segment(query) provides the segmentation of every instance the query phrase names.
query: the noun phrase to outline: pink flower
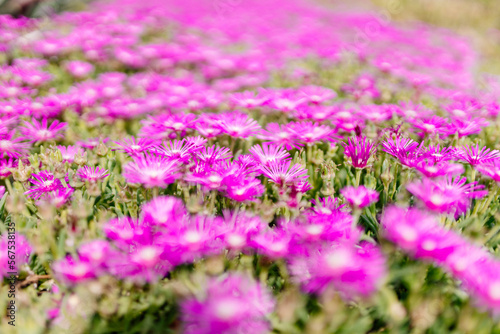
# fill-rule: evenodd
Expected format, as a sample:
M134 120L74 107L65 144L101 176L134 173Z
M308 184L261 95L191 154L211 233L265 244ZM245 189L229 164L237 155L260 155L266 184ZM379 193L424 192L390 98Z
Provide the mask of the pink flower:
M285 125L281 125L277 123L268 123L265 131L261 131L257 138L272 142L277 145L281 145L285 146L287 150L291 150L293 147L298 149L303 145L299 141L298 137L295 132L293 132Z
M103 169L100 167L93 167L86 166L79 168L77 171L77 176L83 181L87 181L91 183L94 183L105 178L110 175L107 170Z
M0 239L0 277L9 277L11 272L18 274L21 267L29 262L30 254L31 256L32 249L26 238L22 235L15 233L4 233Z
M489 178L500 184L500 159L496 159L498 160L495 160L489 164L484 164L476 165L475 167L480 173Z
M497 150L491 150L485 147L479 148L479 144L477 144L476 147L470 145L465 145L455 150L455 154L457 158L468 163L472 166L476 166L482 164L490 163L496 159L500 158L500 152Z
M204 292L196 298L189 298L180 303L184 330L185 334L234 333L250 333L261 334L268 333L271 328L267 319L274 308L274 301L270 293L262 286L254 280L240 274L232 274L210 279L207 283Z
M79 153L81 157L82 155L83 157L84 151L80 146L75 145L73 146L56 146L59 150L61 153L63 160L63 162L69 162L70 164L74 162L75 156Z
M35 199L39 199L42 195L64 188L63 184L59 179L54 177L52 173L44 170L37 174L33 174L31 179L29 180L34 186L28 189L25 193L27 196Z
M281 187L283 187L287 185L291 185L300 181L302 181L308 178L307 170L303 168L300 164L295 164L291 166L291 161L281 161L269 163L269 166L264 166L260 168L264 176L268 177L270 181L277 184Z
M94 66L91 64L87 62L79 61L70 61L65 64L65 66L66 70L72 75L77 78L84 78L88 76L94 71Z
M357 208L363 208L373 203L378 201L379 195L377 191L362 186L354 187L350 186L342 189L340 192L345 198L352 207Z
M141 153L147 151L151 149L156 145L157 141L146 138L142 138L136 139L135 137L131 137L123 140L119 142L114 142L118 147L112 150L122 151L126 153L131 156L137 156Z
M324 87L316 86L304 86L299 89L299 93L303 94L307 99L310 102L316 104L322 103L329 100L333 99L337 96L336 92L330 89Z
M137 157L131 162L127 163L124 167L123 175L128 182L141 184L147 188L159 187L163 188L172 183L180 176L178 173L178 163L175 161L171 161L167 158L151 154L147 154L143 157Z
M269 166L270 163L284 161L289 160L290 154L284 149L280 146L277 146L271 143L265 143L261 146L257 145L252 146L249 151L259 163L265 166Z
M359 296L368 296L376 291L383 281L386 274L385 260L380 250L375 246L366 242L357 247L349 242L339 243L314 252L309 256L299 256L291 258L289 267L294 279L300 283L307 292L314 293L321 293L329 286L340 292L343 298L349 300Z
M234 138L247 138L257 133L261 128L259 124L255 120L251 119L246 115L238 112L233 112L231 113L222 114L218 117L220 118L220 122L218 126L222 131L222 132Z
M69 256L64 259L56 261L52 265L52 269L57 280L69 285L73 285L79 283L90 280L96 277L96 270L92 264L85 260L78 260Z
M28 152L30 146L28 143L24 142L24 138L18 138L20 137L15 138L15 130L13 130L4 134L0 133L0 152L3 156L7 156L10 158L19 158L25 156Z
M67 128L67 123L59 122L58 120L54 120L49 127L47 119L43 119L42 122L38 122L36 119L32 119L32 123L24 121L24 127L21 127L20 130L23 135L32 142L44 142L59 139L63 137L63 131Z
M470 199L482 197L486 195L488 191L482 191L483 186L477 185L477 181L465 185L466 177L458 177L453 180L450 176L445 180L433 181L429 179L423 179L422 182L415 182L407 185L407 190L420 200L428 209L442 213L452 213L458 215L466 211L470 204Z
M370 157L375 153L376 149L374 144L369 141L366 137L356 137L348 139L348 143L341 143L344 147L344 152L345 156L351 158L351 163L353 167L362 169L368 166L368 161Z

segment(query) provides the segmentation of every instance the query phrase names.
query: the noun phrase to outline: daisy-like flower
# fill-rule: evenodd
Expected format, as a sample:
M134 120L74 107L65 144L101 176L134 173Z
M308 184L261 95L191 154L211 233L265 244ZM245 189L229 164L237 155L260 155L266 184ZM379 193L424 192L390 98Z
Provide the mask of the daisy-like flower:
M425 161L420 161L414 168L426 177L430 178L434 178L444 176L453 176L462 174L464 171L464 167L460 164L456 164L450 163L445 161L436 163Z
M44 142L48 141L55 140L62 138L64 134L62 132L67 128L67 123L61 122L55 120L49 125L47 119L44 119L40 122L33 118L31 123L25 121L24 126L20 128L21 133L28 139L32 142Z
M84 78L90 75L94 70L94 66L91 64L87 62L79 61L70 61L65 64L65 66L66 70L72 75L77 78Z
M353 167L362 169L368 167L368 161L371 156L375 153L376 149L374 144L369 141L366 137L357 137L353 138L349 138L347 143L342 143L344 147L344 154L351 159L351 163Z
M245 114L237 112L231 112L233 113L220 114L220 122L218 126L222 131L224 133L232 137L237 138L247 138L257 133L261 128L259 124L254 120L250 118Z
M297 94L294 90L285 89L280 91L270 92L275 94L270 96L271 97L268 103L272 108L280 111L286 113L290 112L297 108L300 105L307 102L307 96Z
M90 280L96 277L96 270L92 264L85 260L75 259L69 256L64 259L57 261L52 264L52 269L55 275L58 280L65 283L69 285L73 285L82 282Z
M255 145L250 148L249 151L257 161L261 164L268 167L270 163L280 161L289 160L290 155L285 149L280 146L275 145L271 143L265 143L261 145Z
M63 160L63 162L69 162L70 164L74 162L76 154L80 154L82 157L84 153L84 152L82 148L81 147L76 145L72 146L61 146L59 145L55 147L57 147L61 153Z
M397 159L404 165L409 167L413 167L420 161L419 159L421 155L420 150L419 144L411 139L407 138L399 137L395 138L389 137L382 143L383 149L381 150L388 153Z
M171 161L167 158L148 153L143 157L136 157L132 162L125 164L123 175L127 181L127 182L141 184L146 188L161 187L165 187L175 181L180 176L178 173L178 163L175 161Z
M270 293L256 281L240 274L230 274L222 277L209 279L205 292L196 298L187 299L180 303L184 330L185 334L204 334L219 333L223 334L238 333L264 334L269 332L271 328L267 319L274 309L274 301Z
M500 184L500 159L496 159L492 163L483 165L477 165L475 168L483 175L489 178L490 178L499 184Z
M137 156L141 153L147 151L151 149L156 145L158 141L153 140L146 138L141 138L137 139L134 137L130 137L118 142L113 142L119 147L112 150L121 151L126 153L131 156Z
M18 163L17 162L16 160L12 159L0 159L0 178L6 178L10 176L12 174L11 169L16 168Z
M79 168L77 171L77 175L80 179L82 181L87 181L91 183L95 183L99 180L101 180L110 175L107 170L104 169L99 167L93 167L86 166Z
M458 177L454 179L448 176L448 179L435 181L425 179L420 182L411 183L407 185L407 190L420 200L428 209L442 213L452 213L458 215L466 211L470 204L470 199L484 197L488 191L481 190L485 186L477 185L477 181L468 184L464 183L468 180L464 177Z
M27 154L30 147L28 143L24 142L24 138L15 137L16 133L15 129L7 133L0 134L0 154L4 156L8 156L10 158L19 158Z
M270 123L266 125L266 130L261 131L257 137L260 139L272 142L277 145L281 145L285 146L288 151L294 148L300 149L302 145L299 141L297 135L289 129L286 125L282 125L277 123Z
M377 191L362 186L354 187L350 186L344 188L340 191L341 193L350 205L355 208L363 208L377 201L378 201L379 195Z
M422 158L424 158L434 162L435 163L439 163L445 161L454 160L455 158L455 148L451 147L442 147L441 148L439 144L435 145L431 145L428 147L423 149L422 154Z
M304 86L299 89L299 93L305 96L309 102L316 104L322 103L329 100L333 99L337 96L336 92L328 88L323 87L319 86Z
M276 161L278 162L273 162L268 165L261 168L263 175L269 178L271 182L275 183L281 187L283 187L287 185L291 185L298 182L303 181L308 178L307 169L303 168L300 164L295 164L291 166L291 161Z
M155 147L152 151L162 156L164 156L172 160L177 160L180 162L186 163L194 152L201 149L201 146L197 146L187 143L185 139L180 140L176 140L163 143L163 145Z
M47 193L42 194L36 202L37 206L42 206L51 205L56 208L60 208L66 204L70 199L74 191L72 188L59 188L55 190Z
M320 293L330 286L337 290L345 300L351 300L360 296L368 296L375 292L382 282L386 274L386 270L385 259L379 249L374 245L365 242L358 246L349 241L344 241L339 244L337 243L330 247L325 247L314 252L308 256L297 256L291 257L289 266L294 280L299 282L307 292L316 293Z
M310 122L302 122L298 123L294 122L288 123L288 127L293 134L303 143L308 144L312 144L321 141L333 141L339 137L335 135L335 130L327 125L321 125L316 123Z
M492 150L485 147L479 148L479 143L475 147L471 145L465 145L461 147L456 149L455 152L456 157L462 161L466 162L472 166L476 166L482 164L490 163L496 159L500 158L500 151L496 150Z
M29 259L32 253L32 249L28 241L24 236L17 233L14 234L6 233L1 236L0 241L0 277L9 277L11 272L18 271L24 264L29 263ZM15 254L15 259L10 258L9 254ZM12 246L15 245L14 249Z
M208 147L203 147L198 153L197 151L195 156L197 160L209 165L215 162L226 160L231 158L232 154L230 149L225 147L219 147L215 145Z
M24 193L28 196L35 199L39 199L43 194L49 193L56 190L65 188L62 183L59 179L54 177L52 173L48 171L42 171L37 174L33 174L31 179L29 180L34 186Z
M246 92L233 93L230 98L233 103L241 107L246 108L255 108L261 106L267 102L270 98L268 95L262 92L257 94L251 91L244 91Z

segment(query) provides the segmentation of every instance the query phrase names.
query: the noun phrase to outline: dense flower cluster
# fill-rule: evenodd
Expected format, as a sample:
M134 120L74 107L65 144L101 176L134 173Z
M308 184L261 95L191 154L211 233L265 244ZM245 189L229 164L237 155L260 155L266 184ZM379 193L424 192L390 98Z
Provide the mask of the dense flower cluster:
M470 332L476 318L491 332L500 330L494 318L500 315L500 278L498 224L500 178L499 83L488 78L488 92L476 89L478 56L468 40L448 31L420 24L405 27L375 20L371 15L333 10L312 1L293 0L215 1L186 0L96 1L86 11L60 13L47 20L0 16L0 83L0 220L5 223L0 230L0 277L16 271L20 313L31 302L34 316L25 312L26 332L39 327L43 333L80 332L290 333L307 332ZM377 33L366 33L364 43L358 37L375 23Z

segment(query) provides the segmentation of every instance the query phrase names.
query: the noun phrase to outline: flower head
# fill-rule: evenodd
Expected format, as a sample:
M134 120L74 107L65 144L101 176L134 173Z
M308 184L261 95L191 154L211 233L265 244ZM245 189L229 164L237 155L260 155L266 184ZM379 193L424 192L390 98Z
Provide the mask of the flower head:
M137 157L131 162L125 165L123 174L127 182L142 184L145 188L160 187L165 187L169 184L173 183L179 176L178 171L178 162L169 160L168 158L148 153L142 157Z
M271 328L267 318L274 309L274 302L270 294L257 282L240 274L232 274L218 278L209 279L204 292L200 297L184 300L181 304L184 332L188 334L231 333L241 333L245 332L259 334L267 333Z
M377 201L378 201L379 195L377 191L367 188L363 186L356 187L345 187L340 191L341 193L353 208L363 208Z
M351 163L353 167L358 168L364 168L368 166L368 161L371 156L375 153L376 149L374 144L369 141L366 137L357 137L353 138L349 138L347 143L342 143L344 147L344 153L347 157L351 158Z
M44 142L59 139L63 137L63 132L67 126L67 123L59 122L58 120L54 120L49 126L47 119L44 119L40 122L33 118L31 123L24 121L24 127L20 128L21 133L28 139L32 142Z
M83 167L78 169L77 174L78 177L83 181L87 181L93 183L94 183L99 180L101 180L105 178L110 175L107 170L104 169L100 167L93 167L85 166Z

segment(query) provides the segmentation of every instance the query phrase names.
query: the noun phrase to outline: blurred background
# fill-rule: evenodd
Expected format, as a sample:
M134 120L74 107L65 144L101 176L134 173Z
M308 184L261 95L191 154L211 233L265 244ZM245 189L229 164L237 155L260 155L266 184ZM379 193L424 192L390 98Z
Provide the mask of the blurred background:
M370 11L377 15L382 15L393 21L400 21L407 22L420 21L450 29L470 38L485 59L481 64L480 71L500 75L500 63L497 59L500 55L500 0L348 0L308 0L322 3L327 6L337 7L343 10L353 9ZM9 14L14 16L45 17L61 11L73 11L84 10L93 0L0 0L0 14Z

